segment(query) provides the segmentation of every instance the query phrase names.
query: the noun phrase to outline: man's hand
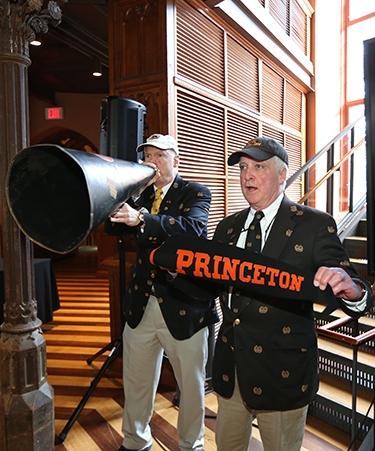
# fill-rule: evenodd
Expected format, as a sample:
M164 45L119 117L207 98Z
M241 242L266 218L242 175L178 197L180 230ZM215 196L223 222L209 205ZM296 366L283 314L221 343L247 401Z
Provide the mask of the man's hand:
M136 226L140 224L139 211L133 208L126 203L124 203L110 218L111 221L117 223L124 223L129 226Z
M353 281L349 275L341 268L337 267L326 267L322 266L317 271L314 277L313 284L317 287L324 291L328 284L331 288L335 296L351 301L360 300L363 296L361 287Z

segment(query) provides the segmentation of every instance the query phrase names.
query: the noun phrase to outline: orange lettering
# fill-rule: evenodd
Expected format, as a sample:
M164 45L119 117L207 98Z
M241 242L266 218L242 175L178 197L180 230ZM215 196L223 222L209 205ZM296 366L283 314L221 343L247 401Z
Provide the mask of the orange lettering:
M188 250L178 249L177 251L176 272L183 274L187 274L184 268L188 268L192 265L193 261L194 254L193 252Z
M283 270L280 274L279 279L279 286L284 289L285 289L289 288L290 282L290 275L288 272L284 271Z
M210 278L211 278L211 274L208 269L208 265L210 261L210 255L206 253L196 252L195 255L195 268L193 274L194 276L199 277L203 277L203 272L205 277Z
M246 262L246 261L242 263L239 268L239 280L243 282L250 282L251 280L251 276L249 275L246 276L244 272L245 269L251 270L251 269L253 265L251 262Z
M261 273L264 273L266 269L266 266L261 265L257 264L254 264L254 268L252 282L254 284L263 285L265 284L265 280L264 277L260 277Z
M212 278L218 280L221 278L221 274L219 272L219 263L222 261L223 257L221 256L215 255L213 258L214 262L214 266L212 274Z
M275 268L269 267L267 267L266 274L266 275L270 276L268 284L270 286L276 286L275 279L275 277L279 275L280 270Z
M304 279L304 277L303 276L299 276L295 274L290 275L292 276L290 285L289 289L292 291L295 291L300 292L301 290L301 285Z
M237 267L241 260L237 259L231 259L228 257L223 257L223 265L224 263L223 269L222 280L228 280L230 279L234 281L236 280L236 271Z

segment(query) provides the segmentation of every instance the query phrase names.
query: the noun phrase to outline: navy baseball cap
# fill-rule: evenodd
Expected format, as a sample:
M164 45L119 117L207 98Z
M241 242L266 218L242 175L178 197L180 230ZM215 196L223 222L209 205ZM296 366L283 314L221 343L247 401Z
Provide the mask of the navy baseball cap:
M232 166L236 164L240 161L241 156L247 156L257 161L264 161L269 159L275 156L279 157L287 166L288 164L288 155L286 151L283 146L276 141L271 138L261 137L256 138L252 139L246 144L244 148L231 154L228 159L228 165Z

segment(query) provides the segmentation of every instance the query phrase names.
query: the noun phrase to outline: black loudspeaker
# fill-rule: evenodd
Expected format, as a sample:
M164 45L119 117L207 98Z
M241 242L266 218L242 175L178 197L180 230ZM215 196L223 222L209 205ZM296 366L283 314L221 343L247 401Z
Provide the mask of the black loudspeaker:
M364 41L364 69L365 91L365 105L366 127L366 154L367 176L367 239L368 261L368 273L375 276L375 70L375 38Z
M118 159L137 162L137 158L136 147L144 141L144 118L146 111L146 107L142 104L133 100L118 96L108 96L102 100L101 107L100 134L100 153Z

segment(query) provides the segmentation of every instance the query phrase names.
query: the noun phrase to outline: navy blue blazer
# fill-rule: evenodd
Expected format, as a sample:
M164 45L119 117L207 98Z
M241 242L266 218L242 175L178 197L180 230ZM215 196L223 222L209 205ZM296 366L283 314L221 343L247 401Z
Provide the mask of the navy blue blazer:
M218 320L213 300L209 302L199 302L187 293L182 293L173 286L173 276L164 270L152 265L149 260L150 251L161 245L168 237L181 236L181 243L190 236L207 237L207 222L211 199L211 194L208 188L198 183L184 180L178 174L163 199L158 215L144 214L145 223L143 227L132 228L124 226L123 230L136 229L137 258L132 280L129 287L126 299L126 320L130 327L135 328L140 323L150 295L156 296L160 306L163 317L171 334L177 339L186 339L202 328ZM154 197L154 188L150 185L141 195L135 203L136 208L145 208L150 212Z

